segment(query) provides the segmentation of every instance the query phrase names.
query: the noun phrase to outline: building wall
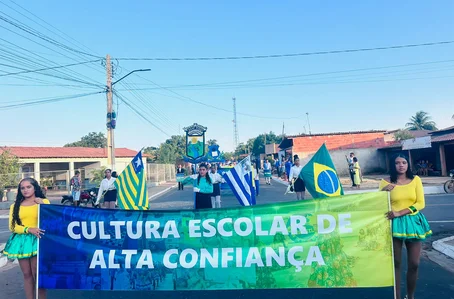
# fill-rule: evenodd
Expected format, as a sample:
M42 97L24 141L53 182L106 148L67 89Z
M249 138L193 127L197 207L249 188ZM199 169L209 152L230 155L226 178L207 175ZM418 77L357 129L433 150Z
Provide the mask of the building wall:
M311 136L302 136L293 138L293 149L292 147L293 154L298 154L300 158L304 158L316 152L324 142L329 150L335 150L354 151L363 148L377 148L385 146L386 144L384 140L384 133L359 133L357 134L345 134L333 135Z
M386 162L385 153L374 148L364 148L353 150L357 158L362 169L363 174L376 173L381 173L386 172ZM349 176L348 166L345 155L348 155L352 150L334 150L335 151L330 151L330 155L338 173L341 176ZM304 158L299 157L303 166L312 158L314 154L310 154Z

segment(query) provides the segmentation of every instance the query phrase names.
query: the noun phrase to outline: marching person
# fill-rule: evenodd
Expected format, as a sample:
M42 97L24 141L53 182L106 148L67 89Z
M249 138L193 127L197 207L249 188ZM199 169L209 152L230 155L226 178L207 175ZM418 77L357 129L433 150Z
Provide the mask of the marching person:
M213 184L211 180L210 175L208 175L208 171L207 166L204 162L199 165L199 173L195 175L187 176L182 182L183 185L189 184L193 184L194 188L194 192L196 193L195 205L195 209L203 209L212 208L211 197L213 193Z
M115 209L115 207L117 199L117 192L116 188L114 184L116 178L112 176L112 172L111 169L106 169L105 172L105 177L101 182L97 198L95 205L99 205L100 202L102 197L104 198L104 208Z
M390 175L389 179L380 181L379 190L390 192L391 206L391 210L385 216L392 221L392 228L394 256L396 298L401 299L401 264L403 243L405 243L407 251L407 293L408 299L414 299L418 273L418 267L420 262L422 242L433 233L424 215L420 212L425 206L424 190L421 179L413 174L410 168L408 159L403 154L399 154L391 160Z
M346 159L348 164L350 176L352 183L352 187L356 187L354 176L355 176L354 163L353 158L355 158L355 156L353 152L352 151L349 155L349 157L345 156Z
M177 169L177 177L180 176L184 176L185 172L185 169L183 169L181 164L180 164ZM178 190L184 190L184 186L179 180L178 185Z
M361 168L359 164L358 160L355 156L353 159L354 166L353 164L354 174L354 185L356 185L357 189L359 189L362 182L362 173Z
M266 159L265 158L263 167L264 169L264 173L266 184L271 185L271 166L270 162Z
M305 187L305 183L302 178L301 180L300 174L303 167L300 165L300 161L297 157L294 161L294 166L290 169L289 184L293 183L294 189L295 194L296 192L297 200L304 200L305 196L305 191L306 191Z
M211 167L211 171L209 175L213 184L213 193L211 196L212 208L221 208L221 200L220 187L220 183L225 183L225 181L221 175L217 172L217 167L214 163Z
M41 188L36 180L32 178L25 178L19 184L15 203L10 207L9 220L9 226L12 234L8 240L2 253L9 259L17 259L21 270L23 274L25 295L25 299L34 299L37 280L37 245L38 239L44 234L44 230L38 229L38 213L40 204L50 204L49 200L45 198ZM38 290L39 299L46 299L46 292L43 288Z

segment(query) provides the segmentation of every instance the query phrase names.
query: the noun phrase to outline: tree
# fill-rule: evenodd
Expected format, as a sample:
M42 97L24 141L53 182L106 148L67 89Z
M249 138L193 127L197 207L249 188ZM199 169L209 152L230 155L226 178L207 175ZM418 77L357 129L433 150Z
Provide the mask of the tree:
M282 136L277 136L274 132L270 132L265 134L261 134L255 138L253 142L252 153L257 156L263 153L265 153L265 135L266 137L266 144L271 144L275 143L280 144L282 141Z
M168 163L175 164L179 159L180 161L185 154L186 156L186 140L184 136L179 135L175 135L168 139L160 145L157 151L157 162L166 164Z
M3 150L0 156L0 195L4 189L4 188L17 186L19 182L19 174L21 166L19 162L19 158L11 153L9 150Z
M87 135L82 137L81 140L64 145L64 147L80 147L101 148L106 148L107 146L107 138L106 138L104 133L100 132L99 133L93 132L92 132Z
M412 116L406 126L408 130L438 130L435 122L431 120L431 118L427 112L423 111L418 111L415 116Z
M404 130L401 129L394 133L394 137L393 137L395 141L401 141L414 138L414 137L409 131L404 129Z
M98 169L94 169L90 172L92 177L90 180L90 182L95 184L98 186L99 186L101 182L105 177L105 170L108 168L104 166Z
M224 152L223 155L224 153L224 157L225 161L231 161L234 155L234 153L230 152Z
M147 157L147 162L152 163L157 161L158 154L159 150L159 147L149 146L151 147L148 147L144 148L144 153L150 156Z
M217 140L215 139L209 139L206 144L209 146L211 146L217 144Z

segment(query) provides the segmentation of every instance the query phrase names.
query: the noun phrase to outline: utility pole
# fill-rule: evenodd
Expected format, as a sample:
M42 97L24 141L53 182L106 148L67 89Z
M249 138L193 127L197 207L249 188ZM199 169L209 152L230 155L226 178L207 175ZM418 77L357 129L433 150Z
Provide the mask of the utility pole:
M112 80L112 67L111 62L110 55L106 54L106 65L107 83L106 87L107 99L107 142L108 164L114 172L115 168L115 156L114 135L114 130L111 125L112 114L113 110L113 103Z
M234 140L234 144L235 150L238 146L239 142L238 129L237 121L236 104L236 98L231 99L233 100L233 122L234 126L233 127Z
M309 118L309 114L307 111L306 116L307 114L307 119L309 130L309 135L311 135L311 130Z

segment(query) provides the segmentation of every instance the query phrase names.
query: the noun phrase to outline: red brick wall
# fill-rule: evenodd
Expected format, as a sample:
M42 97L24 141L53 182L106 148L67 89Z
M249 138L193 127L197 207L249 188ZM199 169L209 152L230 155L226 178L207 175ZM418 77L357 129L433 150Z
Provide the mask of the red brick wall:
M305 136L293 138L293 152L302 154L304 156L316 152L325 141L328 150L352 149L361 148L376 148L385 146L384 135L383 133L359 133L357 134L327 135L319 136Z

